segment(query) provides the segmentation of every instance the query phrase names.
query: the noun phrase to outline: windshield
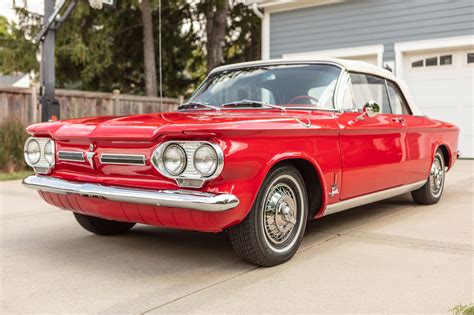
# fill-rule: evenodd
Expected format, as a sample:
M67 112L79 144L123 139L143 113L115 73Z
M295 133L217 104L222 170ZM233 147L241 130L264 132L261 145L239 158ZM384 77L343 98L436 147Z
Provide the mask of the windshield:
M225 104L240 102L244 108L246 103L241 101L252 101L288 107L305 108L334 109L334 91L341 69L337 66L322 64L302 64L300 65L280 65L253 67L222 71L211 75L198 89L189 100L188 103L200 103L219 107Z

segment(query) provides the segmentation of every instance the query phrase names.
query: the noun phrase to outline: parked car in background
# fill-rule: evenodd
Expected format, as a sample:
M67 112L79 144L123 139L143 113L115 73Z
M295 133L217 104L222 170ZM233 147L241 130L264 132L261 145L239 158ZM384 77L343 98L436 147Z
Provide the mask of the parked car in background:
M320 60L277 60L227 65L214 70L186 103L175 112L119 117L96 117L36 124L26 129L33 136L25 143L25 160L38 174L25 178L24 185L37 190L46 202L63 209L73 211L78 222L88 231L101 235L112 235L128 231L137 223L182 229L210 232L227 231L236 253L245 260L260 266L273 266L287 261L295 254L302 240L307 221L354 207L410 192L417 204L432 204L438 202L442 195L446 171L452 167L458 156L457 148L459 129L454 125L423 116L413 103L406 86L386 70L358 61L324 59Z

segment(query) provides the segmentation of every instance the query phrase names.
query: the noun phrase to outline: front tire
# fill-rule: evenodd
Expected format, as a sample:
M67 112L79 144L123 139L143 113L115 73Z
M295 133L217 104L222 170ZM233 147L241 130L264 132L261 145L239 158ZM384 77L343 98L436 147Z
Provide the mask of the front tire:
M429 205L437 203L440 199L442 195L444 187L445 177L445 168L444 159L442 153L440 149L438 149L435 154L435 156L430 170L430 174L427 181L424 186L416 190L411 193L414 201L419 204L425 205Z
M73 213L77 221L83 228L92 233L99 235L106 236L120 234L128 231L136 224L133 223L114 221L86 215L78 213Z
M306 226L308 207L306 187L303 178L297 169L291 166L282 166L271 171L267 176L264 181L251 210L245 219L239 224L229 229L229 236L233 247L238 256L251 263L260 266L273 266L288 261L296 252L302 240Z

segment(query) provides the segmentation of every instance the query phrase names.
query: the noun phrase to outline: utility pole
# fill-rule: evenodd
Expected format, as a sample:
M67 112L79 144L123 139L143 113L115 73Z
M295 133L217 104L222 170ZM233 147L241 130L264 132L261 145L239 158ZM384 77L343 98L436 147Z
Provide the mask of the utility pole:
M55 0L44 0L44 20L43 27L46 29L41 42L41 67L40 72L41 90L41 95L40 102L42 106L41 117L42 122L45 122L56 119L60 119L60 104L55 98L55 31L56 33L55 24L51 19L56 19L53 16L55 12L54 8L55 4Z

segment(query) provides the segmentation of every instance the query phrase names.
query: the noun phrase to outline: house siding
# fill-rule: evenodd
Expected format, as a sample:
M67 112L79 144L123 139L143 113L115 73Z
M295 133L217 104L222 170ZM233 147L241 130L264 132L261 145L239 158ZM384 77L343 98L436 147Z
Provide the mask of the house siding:
M382 0L354 0L346 2L274 13L270 14L270 58L281 58L283 54L292 53L299 53L323 50L382 44L384 45L384 61L395 59L394 52L394 43L399 42L460 36L474 34L474 0L447 1L435 0L398 1Z

